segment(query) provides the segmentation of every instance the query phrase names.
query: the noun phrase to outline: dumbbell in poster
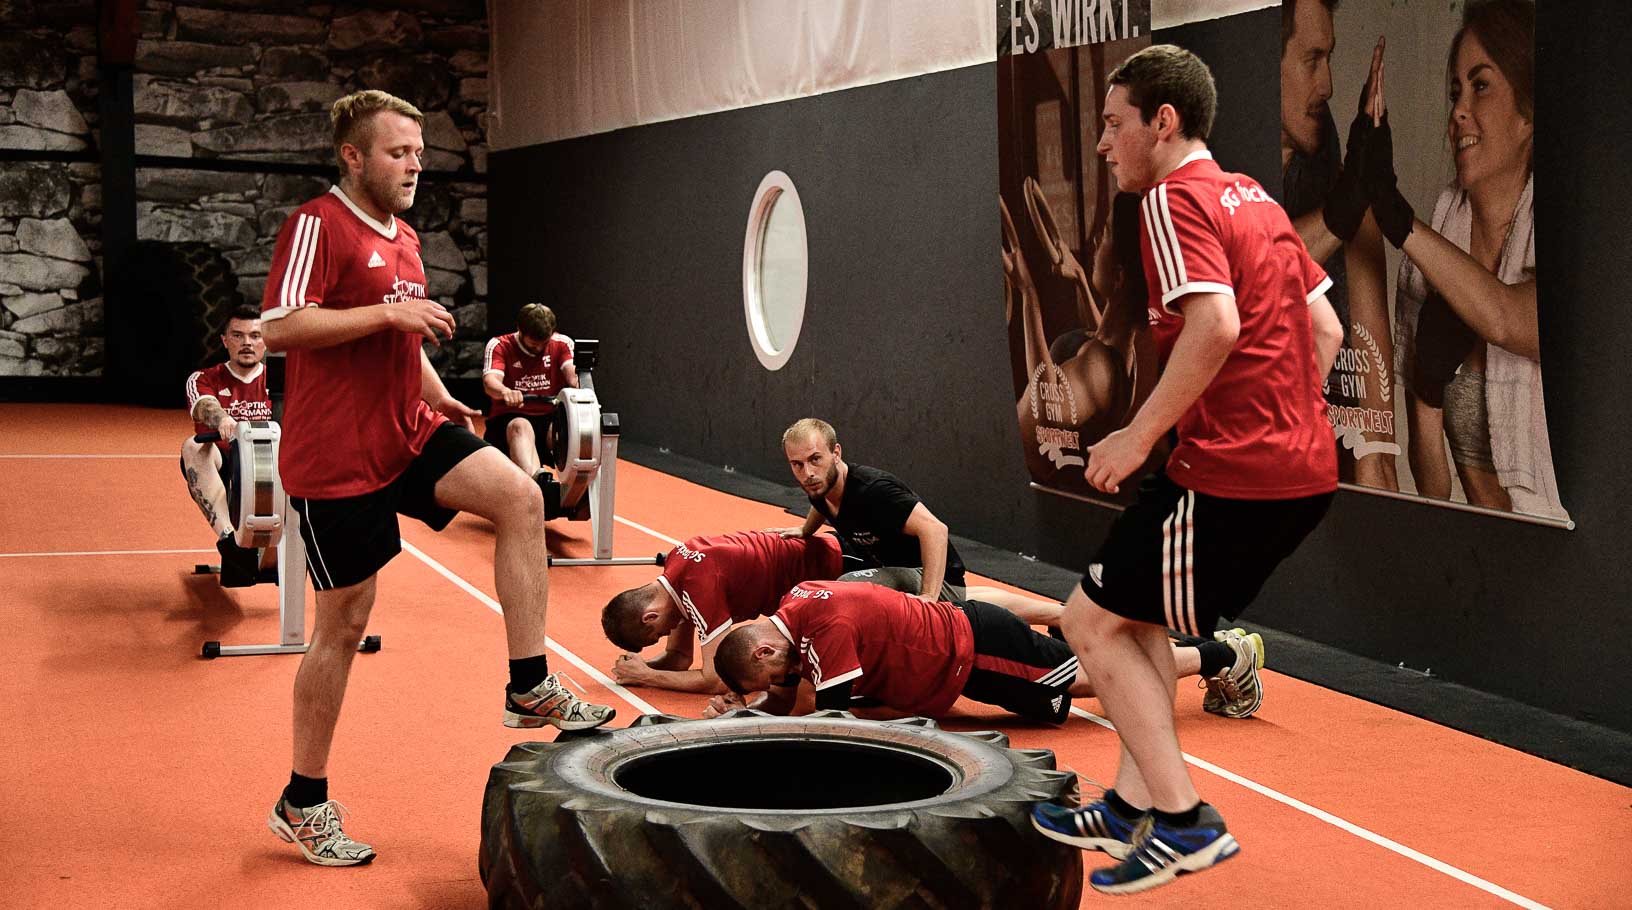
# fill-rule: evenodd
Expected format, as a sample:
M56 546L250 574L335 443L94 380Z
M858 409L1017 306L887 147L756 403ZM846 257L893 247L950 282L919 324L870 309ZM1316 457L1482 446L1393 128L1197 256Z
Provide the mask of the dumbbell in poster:
M1053 490L1104 499L1083 480L1087 447L1126 424L1154 386L1157 366L1143 295L1126 276L1140 271L1137 197L1127 196L1119 207L1112 177L1095 151L1108 75L1123 58L1150 44L1149 0L1119 2L998 0L998 92L1000 187L1005 305L1017 415L1026 465L1034 482Z

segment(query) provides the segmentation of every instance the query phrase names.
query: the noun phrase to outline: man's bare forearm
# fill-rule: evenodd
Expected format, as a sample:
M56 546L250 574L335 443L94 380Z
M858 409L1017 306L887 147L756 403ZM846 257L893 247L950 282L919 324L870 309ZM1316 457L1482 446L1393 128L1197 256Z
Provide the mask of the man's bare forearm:
M324 348L358 339L390 328L388 304L332 310L316 306L301 307L279 318L262 320L263 338L269 351Z
M644 684L652 687L675 691L703 694L722 694L729 690L717 678L711 681L701 669L679 670L660 670L655 668L650 670L651 679Z
M1239 318L1232 299L1216 294L1199 294L1183 307L1185 320L1162 375L1150 396L1131 421L1129 428L1152 444L1161 438L1200 397L1229 356L1239 335Z

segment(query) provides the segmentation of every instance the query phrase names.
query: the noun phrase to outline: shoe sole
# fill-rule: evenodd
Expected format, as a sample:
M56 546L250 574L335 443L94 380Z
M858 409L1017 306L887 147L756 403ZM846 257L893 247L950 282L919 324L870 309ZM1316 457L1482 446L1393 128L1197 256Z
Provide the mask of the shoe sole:
M267 824L270 830L284 842L296 844L306 860L317 865L333 867L341 867L368 864L376 858L377 853L372 852L365 858L353 860L337 859L322 857L312 853L306 846L305 842L296 837L292 828L281 818L276 809L268 817Z
M1226 833L1200 851L1186 856L1156 872L1134 881L1121 884L1102 885L1090 879L1089 885L1095 890L1107 894L1128 894L1137 893L1169 883L1181 875L1201 871L1234 856L1241 850L1233 836Z
M1132 845L1113 839L1071 835L1051 829L1039 823L1033 816L1031 822L1035 830L1052 840L1087 850L1104 852L1120 861L1130 855L1133 849Z
M503 717L503 725L511 728L534 729L549 725L565 731L578 731L596 728L609 722L617 716L615 709L608 712L605 718L597 721L568 721L528 714L521 714L506 708Z

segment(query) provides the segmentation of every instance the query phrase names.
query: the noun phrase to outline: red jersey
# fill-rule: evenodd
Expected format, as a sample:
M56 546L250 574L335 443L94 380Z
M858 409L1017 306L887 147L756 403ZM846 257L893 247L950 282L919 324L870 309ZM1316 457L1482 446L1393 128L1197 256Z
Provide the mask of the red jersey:
M775 612L784 593L804 580L833 580L843 573L841 549L836 537L824 534L810 538L783 538L777 532L751 531L690 538L669 552L659 582L694 625L699 641L705 644L719 637L737 622L746 622Z
M491 338L486 347L484 372L502 374L502 384L523 394L552 398L567 386L564 367L573 360L573 340L560 333L554 333L541 353L533 356L521 344L518 332ZM554 405L548 401L525 402L519 407L512 407L500 399L493 399L492 417L510 413L541 415L553 412Z
M191 373L185 384L189 414L202 397L215 397L227 415L236 421L256 420L269 422L272 418L271 402L266 388L265 363L255 365L247 379L242 379L231 370L228 361ZM194 421L194 433L211 432L209 427ZM222 439L216 444L224 450L230 446L232 439Z
M285 408L280 454L280 476L288 494L305 498L330 499L362 495L382 488L403 472L445 417L432 411L422 400L421 335L383 331L329 347L291 350L287 355ZM398 218L383 225L359 209L338 188L297 208L280 230L263 299L263 323L308 306L345 309L426 297L426 280L416 233Z
M928 603L901 592L866 582L803 582L788 592L770 621L801 653L800 675L810 680L818 691L851 681L853 696L871 697L894 709L930 717L944 716L962 692L974 662L973 630L963 610L946 602Z
M1312 320L1307 307L1331 286L1330 279L1310 257L1283 210L1251 177L1223 172L1206 151L1192 155L1146 194L1142 207L1141 251L1151 296L1148 312L1164 366L1183 325L1183 315L1174 305L1190 293L1215 293L1233 297L1240 321L1239 339L1218 373L1177 424L1178 442L1166 466L1169 477L1180 486L1213 496L1248 499L1283 499L1327 493L1336 489L1336 450L1315 360Z

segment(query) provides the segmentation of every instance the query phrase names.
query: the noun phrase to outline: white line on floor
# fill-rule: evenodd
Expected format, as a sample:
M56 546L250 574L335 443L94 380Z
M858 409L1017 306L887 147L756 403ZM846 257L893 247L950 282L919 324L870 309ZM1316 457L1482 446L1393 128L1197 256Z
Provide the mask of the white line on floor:
M179 452L170 454L96 454L62 453L15 454L0 454L0 459L179 459Z
M74 557L95 556L144 555L175 554L217 554L215 549L152 549L150 550L124 550L76 551L0 553L0 558L49 557L70 556Z
M654 706L635 695L569 650L565 648L546 635L545 643L548 648L622 698L639 711L652 714L663 713ZM423 562L428 566L501 616L503 612L499 603L406 540L401 541L403 549Z
M614 516L616 521L647 534L653 537L666 542L673 546L678 546L681 541L665 535L645 526L619 516Z

